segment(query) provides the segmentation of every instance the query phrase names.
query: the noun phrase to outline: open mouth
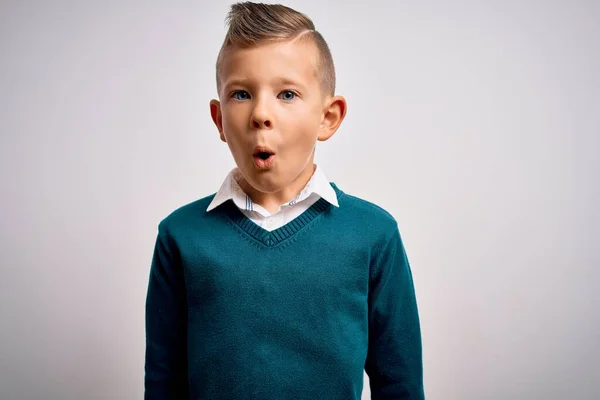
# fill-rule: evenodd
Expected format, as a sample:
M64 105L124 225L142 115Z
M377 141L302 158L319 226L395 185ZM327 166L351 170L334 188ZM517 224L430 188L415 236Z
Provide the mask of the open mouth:
M255 157L258 157L263 160L267 160L268 158L272 156L272 154L268 152L259 152L255 154Z
M253 155L254 160L255 164L259 169L263 169L270 168L274 162L275 153L269 149L261 148L257 148Z

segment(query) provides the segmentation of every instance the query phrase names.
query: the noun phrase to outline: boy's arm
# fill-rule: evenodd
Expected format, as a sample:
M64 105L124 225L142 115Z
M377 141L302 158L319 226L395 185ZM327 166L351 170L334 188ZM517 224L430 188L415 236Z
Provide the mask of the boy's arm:
M156 240L150 273L146 302L146 341L145 364L145 400L164 399L188 399L187 360L187 304L182 265L176 249L172 244L164 229L159 224L159 232Z
M369 377L372 400L424 400L421 332L416 299L411 270L397 227L392 236L382 248L378 249L371 266L371 278L369 292L369 344L365 370Z

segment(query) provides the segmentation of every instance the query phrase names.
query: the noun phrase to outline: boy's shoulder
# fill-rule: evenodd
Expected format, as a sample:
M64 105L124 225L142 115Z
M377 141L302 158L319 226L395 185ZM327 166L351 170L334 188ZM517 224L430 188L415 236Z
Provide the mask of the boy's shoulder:
M377 227L384 231L395 231L398 227L397 221L393 215L381 206L364 198L353 195L341 190L333 183L331 183L338 194L338 199L340 210L346 213L349 218L356 218L357 223L361 225Z
M339 212L343 217L345 221L343 224L345 231L349 239L359 238L370 247L374 249L376 253L389 244L398 240L402 241L397 220L393 215L381 206L373 202L357 196L349 194L345 192L341 192L341 196L338 196L339 208Z
M216 193L204 197L178 207L165 216L159 223L160 228L167 229L179 228L189 226L198 226L202 219L209 215L206 211L210 203L213 199Z

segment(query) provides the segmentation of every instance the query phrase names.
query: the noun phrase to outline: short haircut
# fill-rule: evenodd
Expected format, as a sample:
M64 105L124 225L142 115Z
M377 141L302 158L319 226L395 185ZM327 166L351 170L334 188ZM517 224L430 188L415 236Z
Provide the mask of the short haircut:
M228 48L234 46L241 48L249 48L263 44L280 42L295 39L313 42L317 49L318 57L316 68L320 79L321 87L324 93L334 95L336 81L335 70L333 60L328 44L320 33L315 29L315 25L309 17L302 13L280 4L267 4L247 2L241 2L232 5L226 19L228 30L217 59L216 70L217 89L219 93L221 88L220 75L220 66Z

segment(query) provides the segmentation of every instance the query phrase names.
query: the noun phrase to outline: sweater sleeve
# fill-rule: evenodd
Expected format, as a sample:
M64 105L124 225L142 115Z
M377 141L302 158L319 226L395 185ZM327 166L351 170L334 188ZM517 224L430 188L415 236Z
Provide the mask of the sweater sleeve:
M162 399L188 399L187 368L187 308L184 279L181 262L175 247L164 230L160 226L156 241L151 266L146 301L146 315L145 386L144 400Z
M371 396L372 400L424 400L421 332L415 292L411 270L397 226L392 236L374 255L371 267L371 276L369 292L369 343L365 369L370 381Z

